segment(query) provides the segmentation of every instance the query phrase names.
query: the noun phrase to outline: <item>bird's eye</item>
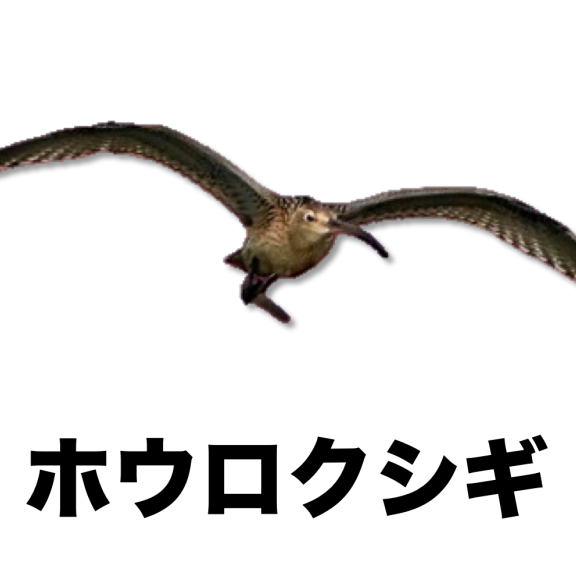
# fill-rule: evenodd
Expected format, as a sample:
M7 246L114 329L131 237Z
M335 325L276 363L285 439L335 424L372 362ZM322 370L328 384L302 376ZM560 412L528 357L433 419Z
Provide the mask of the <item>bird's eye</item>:
M305 220L308 222L313 222L316 220L315 216L312 212L308 212L305 216Z

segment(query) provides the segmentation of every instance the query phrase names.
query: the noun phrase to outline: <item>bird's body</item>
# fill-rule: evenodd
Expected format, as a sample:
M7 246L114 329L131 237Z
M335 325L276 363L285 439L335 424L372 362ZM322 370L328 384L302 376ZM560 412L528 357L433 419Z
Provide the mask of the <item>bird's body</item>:
M242 256L246 271L250 270L251 264L256 257L258 264L254 271L261 275L269 275L274 274L281 278L292 278L300 275L312 268L325 257L335 242L335 235L327 234L319 237L315 234L307 234L303 226L297 226L294 221L298 218L299 212L314 204L315 211L320 211L322 207L308 198L302 198L295 197L291 203L285 202L274 208L270 219L261 225L248 230L247 238L242 250Z
M262 186L230 162L204 145L173 130L159 126L110 123L62 130L0 149L0 171L24 165L79 158L100 152L127 154L154 160L180 173L207 191L238 217L247 231L243 247L225 258L227 263L248 273L241 290L243 302L255 304L283 322L289 321L289 316L265 295L268 287L279 278L291 278L301 275L319 263L329 252L339 234L355 236L373 248L384 258L388 253L374 237L359 226L380 220L422 217L448 218L479 226L526 253L539 259L576 281L576 237L566 226L522 202L492 191L468 187L410 189L388 192L348 203L323 203L306 196L282 196Z

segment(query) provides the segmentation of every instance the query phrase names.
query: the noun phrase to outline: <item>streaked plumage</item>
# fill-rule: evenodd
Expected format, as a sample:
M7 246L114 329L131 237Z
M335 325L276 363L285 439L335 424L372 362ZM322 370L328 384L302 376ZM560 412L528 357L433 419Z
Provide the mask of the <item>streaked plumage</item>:
M266 289L279 278L299 276L320 262L330 250L338 234L353 235L370 245L383 257L388 255L378 241L358 226L384 220L427 217L454 219L481 227L524 252L539 259L576 281L576 237L566 226L518 200L487 190L472 188L429 188L398 190L347 203L322 203L308 197L281 196L262 186L230 162L204 145L171 129L159 126L109 123L62 130L0 149L0 171L24 165L79 158L100 152L127 154L154 160L180 173L210 193L239 218L248 233L243 247L226 258L226 262L249 273L242 287L242 298L246 304L252 302L285 323L290 317L266 296Z
M488 230L501 239L524 252L539 259L576 281L576 236L564 225L521 201L489 190L473 188L420 188L385 192L365 199L343 204L328 204L327 206L339 215L344 220L358 225L385 220L411 218L446 218L468 223Z

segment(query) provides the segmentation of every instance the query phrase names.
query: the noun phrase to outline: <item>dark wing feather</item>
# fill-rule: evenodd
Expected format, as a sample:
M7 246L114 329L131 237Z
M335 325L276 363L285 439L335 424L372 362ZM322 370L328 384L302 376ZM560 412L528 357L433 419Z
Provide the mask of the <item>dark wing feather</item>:
M78 158L101 152L132 155L156 161L182 174L211 194L236 215L245 226L251 226L263 218L276 195L257 183L238 168L224 158L200 143L174 130L160 126L146 126L111 122L88 127L80 127L63 130L20 142L0 150L0 171L19 166Z
M328 204L330 208L337 213L342 220L360 225L382 220L427 217L453 219L475 225L488 230L501 239L528 254L535 257L576 281L576 237L566 226L518 200L487 190L472 188L423 188L401 190L383 193L372 197L344 204Z

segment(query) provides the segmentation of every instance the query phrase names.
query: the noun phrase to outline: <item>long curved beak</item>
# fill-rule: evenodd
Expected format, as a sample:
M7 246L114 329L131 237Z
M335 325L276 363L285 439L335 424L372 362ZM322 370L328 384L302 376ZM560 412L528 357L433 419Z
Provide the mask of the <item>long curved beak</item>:
M381 257L386 258L388 257L388 253L385 249L374 236L364 230L359 226L336 219L331 219L329 222L330 227L337 233L341 233L355 237L364 242L374 249Z

